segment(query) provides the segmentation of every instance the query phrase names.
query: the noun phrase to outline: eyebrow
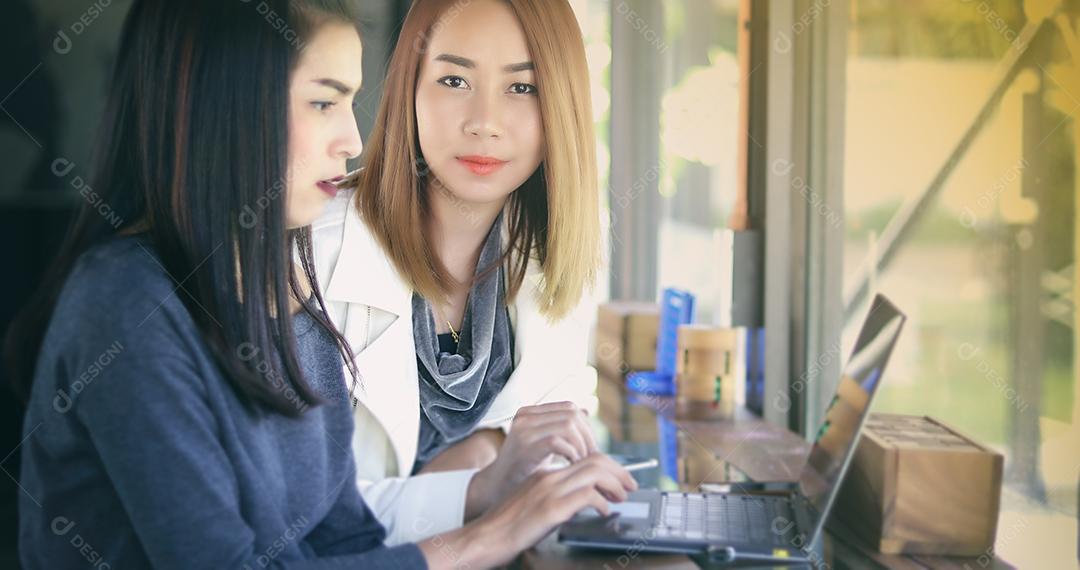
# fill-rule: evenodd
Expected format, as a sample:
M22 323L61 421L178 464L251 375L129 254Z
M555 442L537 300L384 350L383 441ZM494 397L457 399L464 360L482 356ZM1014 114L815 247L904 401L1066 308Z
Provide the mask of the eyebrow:
M355 90L342 82L331 78L321 78L312 80L315 83L329 87L334 89L342 95L347 95L353 92Z
M461 56L443 53L435 57L435 61L442 61L470 69L478 67L475 61ZM530 61L517 63L504 66L503 70L508 73L514 73L524 71L531 71L535 69L534 63Z

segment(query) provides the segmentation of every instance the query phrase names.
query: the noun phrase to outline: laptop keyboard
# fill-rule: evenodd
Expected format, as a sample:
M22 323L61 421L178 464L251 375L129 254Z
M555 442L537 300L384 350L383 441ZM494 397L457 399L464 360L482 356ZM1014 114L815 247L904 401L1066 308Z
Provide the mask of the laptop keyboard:
M783 497L743 495L664 493L661 500L660 516L655 519L653 530L657 536L695 540L762 543L782 545L794 529L788 529L794 518L789 501Z

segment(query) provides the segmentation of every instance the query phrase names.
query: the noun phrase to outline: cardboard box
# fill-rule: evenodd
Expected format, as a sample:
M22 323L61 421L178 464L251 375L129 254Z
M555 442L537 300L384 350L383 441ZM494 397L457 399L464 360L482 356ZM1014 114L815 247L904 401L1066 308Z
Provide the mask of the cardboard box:
M653 370L655 366L657 337L659 325L659 306L654 303L618 301L603 304L599 307L596 337L595 363L600 373L611 378L621 377L632 371Z
M872 413L866 423L850 469L842 485L835 511L843 522L872 546L887 554L926 554L969 557L982 555L993 545L997 526L1002 482L1003 456L963 435L953 428L930 417Z
M732 417L735 411L737 396L736 384L739 380L734 375L738 358L739 335L736 329L704 325L682 325L678 328L676 372L676 417L683 419L718 419Z

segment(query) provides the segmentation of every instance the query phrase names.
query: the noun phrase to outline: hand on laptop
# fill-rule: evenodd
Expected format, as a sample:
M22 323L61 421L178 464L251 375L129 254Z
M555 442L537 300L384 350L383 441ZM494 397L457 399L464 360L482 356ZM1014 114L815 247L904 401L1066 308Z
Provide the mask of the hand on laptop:
M556 402L521 408L514 419L507 437L494 461L475 475L469 487L466 503L466 521L475 518L506 497L540 468L544 467L552 456L563 457L571 463L576 463L597 452L597 447L586 418L585 412L570 402Z
M433 569L461 565L485 568L508 563L520 552L537 543L558 525L568 520L578 511L591 507L605 514L609 513L609 501L620 502L626 499L629 492L637 489L637 484L629 473L605 454L595 453L564 469L538 472L531 476L512 494L478 519L466 526L420 543L421 548ZM452 556L439 556L448 551Z

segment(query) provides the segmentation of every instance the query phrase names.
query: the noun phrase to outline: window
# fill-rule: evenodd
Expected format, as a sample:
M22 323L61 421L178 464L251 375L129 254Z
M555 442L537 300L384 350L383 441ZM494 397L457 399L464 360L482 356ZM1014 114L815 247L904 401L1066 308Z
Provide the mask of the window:
M617 281L633 281L633 286L622 286L615 296L655 299L658 288L674 286L693 291L698 299L698 320L710 321L720 279L718 268L720 242L716 237L717 228L726 228L738 196L739 89L741 72L737 56L739 0L588 0L586 13L603 13L608 27L603 34L592 32L592 22L585 26L591 63L611 64L593 85L598 121L608 138L600 145L601 168L611 165L607 203L613 227L613 268ZM604 53L600 41L607 41L612 48Z
M738 0L710 2L691 0L663 2L664 33L657 43L656 55L663 63L659 134L660 158L656 172L664 205L659 234L658 287L675 286L692 291L697 297L698 321L708 322L714 318L721 279L719 274L721 254L717 230L727 228L738 194L737 161L739 156L740 70L737 54Z
M608 191L611 155L609 145L611 95L610 90L611 48L610 15L610 0L570 0L577 17L584 39L590 78L591 101L594 119L598 181L601 209L609 208ZM597 297L606 300L608 296L608 286L610 282L608 267L604 267L597 281ZM606 243L608 228L603 228ZM610 219L605 215L602 219Z
M890 295L911 317L876 402L876 411L931 415L1002 451L1007 460L997 552L1018 567L1066 567L1075 563L1077 488L1080 473L1080 387L1078 383L1075 296L1077 290L1078 144L1077 113L1080 109L1080 54L1076 29L1080 12L1074 3L1064 16L1040 23L1039 3L986 0L911 3L898 0L850 0L848 42L844 184L846 347L855 333L869 296L859 294L861 284ZM989 100L1000 86L1000 100Z

